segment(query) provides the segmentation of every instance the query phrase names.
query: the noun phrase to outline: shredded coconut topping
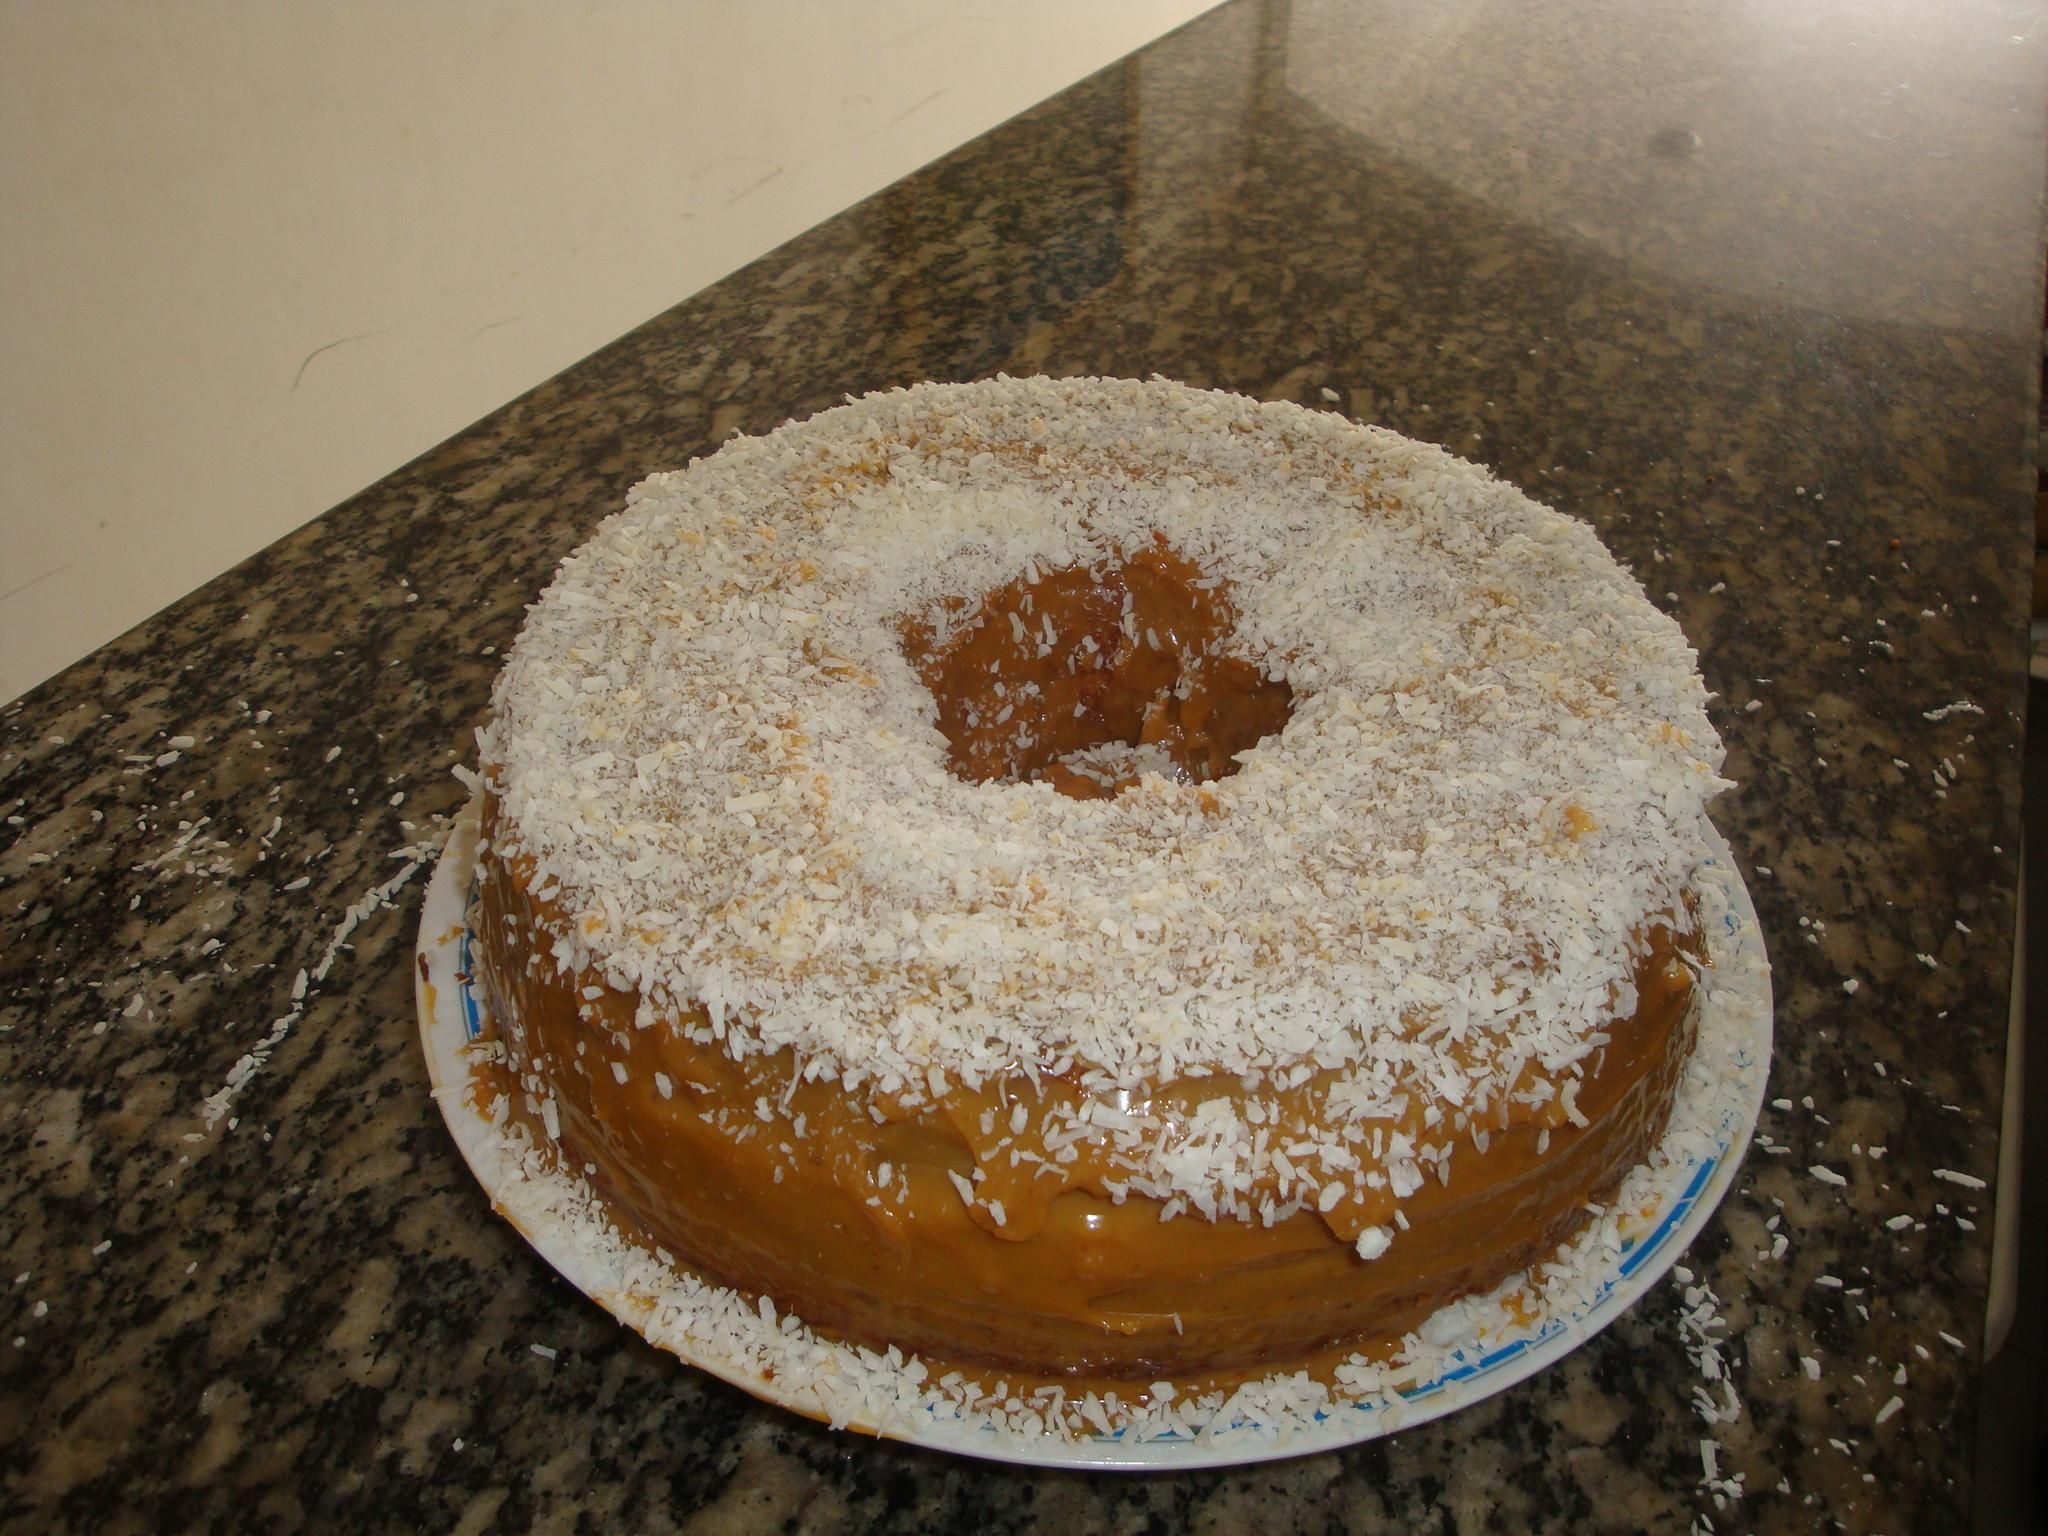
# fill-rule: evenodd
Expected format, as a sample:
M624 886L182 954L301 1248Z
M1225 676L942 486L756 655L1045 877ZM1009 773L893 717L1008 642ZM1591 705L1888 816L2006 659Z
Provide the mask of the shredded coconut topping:
M1499 1102L1531 1060L1558 1075L1596 1046L1599 1027L1633 1002L1633 953L1646 915L1678 911L1698 858L1721 755L1691 647L1585 526L1440 450L1325 414L1155 381L1006 379L877 394L646 480L561 570L529 617L498 684L481 759L502 808L500 844L533 860L535 892L572 914L555 956L707 1026L736 1055L793 1047L808 1074L916 1102L928 1082L1071 1070L1111 1108L1115 1089L1214 1071L1285 1087L1290 1073L1341 1068L1359 1116L1388 1115L1404 1085L1427 1084L1453 1106ZM1113 800L1073 800L1042 784L966 783L950 774L934 702L900 647L905 615L944 628L946 604L1049 569L1110 563L1160 538L1228 588L1239 622L1228 648L1293 689L1293 718L1227 778L1199 787L1148 774ZM1200 1158L1200 1140L1159 1154Z

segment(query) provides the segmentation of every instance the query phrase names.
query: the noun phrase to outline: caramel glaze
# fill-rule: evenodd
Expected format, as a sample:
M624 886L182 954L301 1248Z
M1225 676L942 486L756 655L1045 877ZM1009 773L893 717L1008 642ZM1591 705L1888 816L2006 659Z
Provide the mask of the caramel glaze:
M1401 1205L1389 1248L1367 1262L1354 1243L1368 1226L1394 1229L1396 1200L1382 1177L1369 1176L1326 1213L1286 1203L1286 1192L1269 1185L1240 1190L1212 1218L1130 1191L1130 1158L1104 1136L1049 1148L1045 1133L1084 1101L1079 1067L1059 1077L1017 1071L930 1104L870 1098L830 1080L806 1081L789 1051L733 1058L700 1008L652 1019L634 995L591 970L559 967L555 940L572 916L534 892L534 870L522 856L491 851L501 841L495 796L486 796L480 900L474 913L481 978L509 1055L511 1111L583 1173L625 1229L679 1262L742 1293L766 1294L822 1332L876 1349L894 1345L929 1360L1079 1386L1240 1378L1368 1350L1405 1332L1447 1301L1489 1288L1552 1252L1660 1139L1694 1039L1692 961L1698 946L1662 921L1646 922L1636 974L1638 1005L1581 1064L1575 1119L1531 1064L1514 1090L1475 1119L1411 1096L1404 1118L1374 1124L1455 1145L1446 1178L1428 1177ZM1127 775L1069 768L1071 756L1109 742L1163 749L1190 781L1234 771L1236 754L1284 724L1292 701L1286 686L1216 651L1235 623L1226 590L1162 544L1114 567L1044 573L953 610L941 643L939 625L908 620L905 647L934 693L956 771L975 780L1047 778L1065 793L1116 794ZM1117 1095L1113 1106L1174 1136L1205 1100L1224 1094L1269 1104L1276 1146L1320 1138L1343 1117L1327 1105L1336 1074L1327 1071L1286 1090L1193 1076ZM1371 1141L1354 1145L1369 1173L1377 1172Z
M1159 748L1186 782L1206 782L1237 771L1236 755L1284 726L1291 712L1292 690L1244 660L1218 652L1237 622L1226 588L1162 541L1114 564L1060 569L1008 584L980 598L970 614L965 598L947 602L947 638L931 620L912 618L901 625L905 652L935 699L955 774L972 782L1044 780L1074 798L1107 798L1136 780L1134 774L1074 764L1075 754L1117 744Z

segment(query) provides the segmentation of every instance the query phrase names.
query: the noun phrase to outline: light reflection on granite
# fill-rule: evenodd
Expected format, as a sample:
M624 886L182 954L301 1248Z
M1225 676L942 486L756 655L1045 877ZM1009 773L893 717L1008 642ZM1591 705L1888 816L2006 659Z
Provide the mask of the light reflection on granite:
M1474 4L1433 8L1234 4L776 252L460 435L0 713L0 1287L0 1522L26 1529L836 1527L1684 1530L1702 1513L1719 1529L1950 1528L1963 1517L1990 1237L1989 1196L1932 1171L1993 1178L2016 866L2030 372L2037 364L2043 55L1987 4L1879 23L1849 12L1794 35L1755 19ZM1674 1280L1563 1365L1456 1417L1353 1450L1238 1471L1126 1479L1004 1470L837 1435L763 1408L649 1350L550 1273L488 1209L427 1099L409 979L422 870L334 947L351 907L404 872L451 811L500 652L551 569L641 474L869 388L1003 372L1161 374L1345 411L1451 447L1595 524L1699 645L1740 789L1718 814L1749 876L1776 968L1778 1048L1762 1150L1687 1262L1720 1298L1740 1421L1703 1424ZM1747 1492L1724 1511L1699 1487L1705 1436ZM269 1036L275 1044L212 1127L200 1107ZM334 954L295 1012L294 978Z

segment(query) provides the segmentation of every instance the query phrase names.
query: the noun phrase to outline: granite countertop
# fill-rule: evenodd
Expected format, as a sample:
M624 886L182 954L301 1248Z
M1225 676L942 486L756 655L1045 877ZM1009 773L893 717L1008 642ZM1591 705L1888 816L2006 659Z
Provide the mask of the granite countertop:
M2014 935L2044 132L2044 52L1990 4L1795 19L1470 2L1423 8L1238 0L908 179L640 328L180 602L0 713L0 1525L31 1530L938 1527L1663 1530L1956 1528L1968 1503ZM1238 1470L1134 1478L1006 1469L831 1432L765 1407L652 1351L539 1262L469 1177L428 1094L410 979L419 901L500 656L554 566L644 473L875 387L1003 372L1154 374L1327 408L1442 443L1595 525L1698 645L1739 788L1716 811L1747 877L1776 969L1776 1052L1761 1144L1676 1278L1563 1363L1461 1414L1345 1451ZM1694 1317L1709 1318L1739 1417L1707 1376ZM1702 1439L1741 1494L1703 1482Z

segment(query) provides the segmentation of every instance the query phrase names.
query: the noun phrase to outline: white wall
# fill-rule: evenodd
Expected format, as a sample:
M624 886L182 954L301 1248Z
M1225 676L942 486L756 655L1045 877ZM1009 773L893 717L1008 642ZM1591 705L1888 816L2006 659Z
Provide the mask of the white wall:
M1213 4L1213 0L986 0L972 12L946 0L591 0L582 3L359 0L340 6L189 0L179 4L0 0L0 539L0 701L19 693L487 411L758 254Z

